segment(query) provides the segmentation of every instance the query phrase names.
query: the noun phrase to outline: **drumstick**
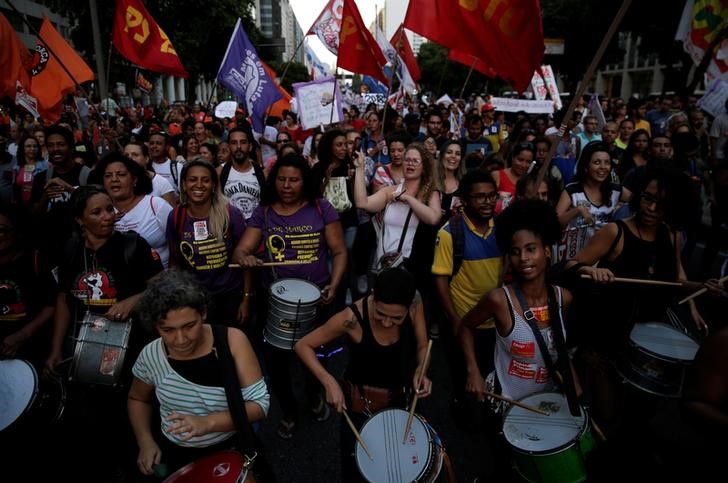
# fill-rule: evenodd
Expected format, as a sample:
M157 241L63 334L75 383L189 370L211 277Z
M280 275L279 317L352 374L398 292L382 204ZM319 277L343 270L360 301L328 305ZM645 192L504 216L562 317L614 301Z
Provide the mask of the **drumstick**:
M541 414L545 416L550 416L551 413L535 407L522 403L519 401L497 394L491 392L485 391L484 393L488 396L504 401L508 403L528 410L534 412Z
M678 305L680 305L707 292L708 289L704 287L705 288L703 288L684 298L678 302ZM727 281L728 281L728 276L724 276L718 280L718 283L723 283Z
M298 265L309 264L313 262L309 260L304 261L292 260L284 260L286 261L270 262L264 262L258 266L269 267L291 265ZM229 264L228 267L231 268L241 268L240 264Z
M367 446L363 440L360 434L351 420L345 409L343 412L342 412L346 420L348 425L352 431L362 448L369 457L371 461L375 461L369 451Z
M407 436L410 430L413 418L415 407L417 403L419 395L419 390L421 386L423 379L428 367L428 366L433 342L431 338L428 342L426 353L424 359L421 373L419 375L415 394L409 413L405 428L402 444L405 444L407 440Z
M592 428L594 429L595 433L602 442L606 442L608 440L607 439L600 427L597 423L593 417L590 418Z
M55 363L55 367L57 367L72 361L75 358L72 356L62 360L56 364Z
M616 277L612 280L615 282L637 284L653 285L662 286L679 287L683 286L683 282L671 282L655 280L628 278ZM593 278L587 274L582 274L581 277L583 279L587 279L591 280Z

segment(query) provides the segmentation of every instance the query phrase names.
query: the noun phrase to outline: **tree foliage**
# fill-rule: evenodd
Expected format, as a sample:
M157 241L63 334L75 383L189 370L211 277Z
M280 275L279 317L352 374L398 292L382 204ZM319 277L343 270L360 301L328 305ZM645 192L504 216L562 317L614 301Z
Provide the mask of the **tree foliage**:
M422 74L420 85L423 92L431 92L436 98L446 93L453 97L459 94L468 76L469 67L454 61L448 60L448 50L432 41L421 44L417 58ZM464 96L474 93L488 92L493 93L499 92L505 85L501 80L489 78L473 70L464 92Z
M200 74L209 79L214 78L218 70L238 16L242 19L243 27L254 45L260 43L261 35L252 18L253 0L217 0L213 2L200 2L196 0L146 0L144 5L155 20L169 37L178 55L190 76L188 85L192 90ZM95 68L94 49L88 0L39 0L54 11L69 18L75 26L72 32L72 39L77 50L84 54L90 65ZM104 58L109 54L116 2L106 1L96 1L100 27ZM129 62L123 58L113 49L111 71L108 75L110 85L118 81L131 81L134 70Z

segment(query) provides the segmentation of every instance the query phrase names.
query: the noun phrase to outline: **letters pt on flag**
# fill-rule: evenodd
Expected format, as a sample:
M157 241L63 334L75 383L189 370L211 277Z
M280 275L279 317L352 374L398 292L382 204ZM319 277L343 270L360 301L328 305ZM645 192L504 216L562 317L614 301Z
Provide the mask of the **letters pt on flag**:
M151 71L179 77L187 78L188 74L182 64L169 38L147 11L140 0L117 0L112 40L114 45L121 55L137 65Z

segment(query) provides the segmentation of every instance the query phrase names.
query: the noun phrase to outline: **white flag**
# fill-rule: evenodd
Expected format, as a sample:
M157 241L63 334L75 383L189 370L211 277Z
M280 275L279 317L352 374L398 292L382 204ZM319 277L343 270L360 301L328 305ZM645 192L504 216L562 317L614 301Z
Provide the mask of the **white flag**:
M343 4L344 0L330 0L324 8L317 19L311 27L307 35L315 33L327 49L334 55L338 55L339 41L343 12Z

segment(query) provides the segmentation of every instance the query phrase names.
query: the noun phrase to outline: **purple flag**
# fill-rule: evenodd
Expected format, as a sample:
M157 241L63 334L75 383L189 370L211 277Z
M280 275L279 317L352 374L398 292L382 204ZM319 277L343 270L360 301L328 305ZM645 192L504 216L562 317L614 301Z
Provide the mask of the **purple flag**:
M260 133L264 132L264 117L269 106L281 99L282 95L273 80L267 75L254 47L250 42L241 24L242 20L238 19L220 68L217 75L218 82L233 92L241 103L245 103L246 109L251 119L254 130Z

